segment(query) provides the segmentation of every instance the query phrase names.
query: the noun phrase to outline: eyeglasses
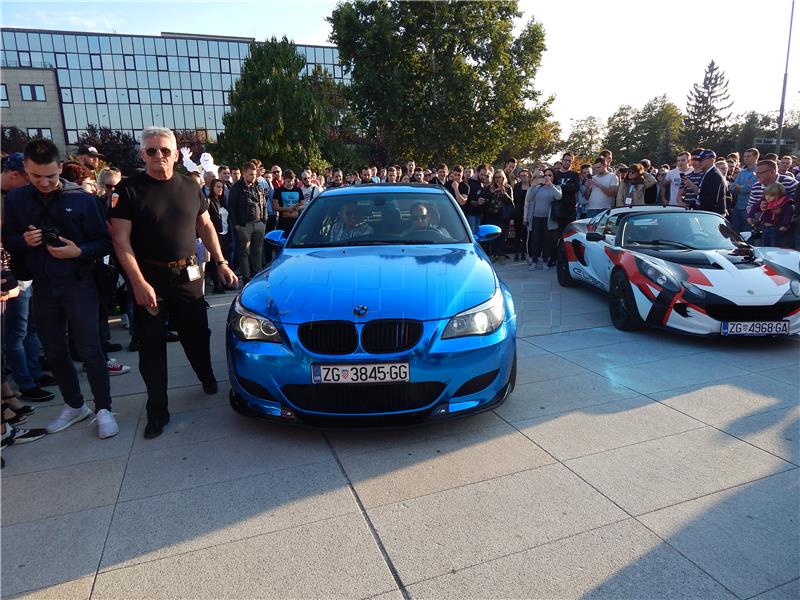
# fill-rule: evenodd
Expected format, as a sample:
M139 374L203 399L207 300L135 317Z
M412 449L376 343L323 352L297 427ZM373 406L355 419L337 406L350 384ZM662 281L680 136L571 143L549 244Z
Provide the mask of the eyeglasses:
M170 157L173 151L171 148L165 147L158 148L154 147L145 148L145 152L148 156L153 157L159 152L165 157Z

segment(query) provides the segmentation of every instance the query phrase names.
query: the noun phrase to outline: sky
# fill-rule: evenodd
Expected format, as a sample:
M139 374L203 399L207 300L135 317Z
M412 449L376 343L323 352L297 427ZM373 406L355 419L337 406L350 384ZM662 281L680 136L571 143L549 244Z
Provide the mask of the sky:
M545 96L555 95L552 111L567 136L573 121L593 115L604 121L622 104L641 108L649 99L664 94L683 111L692 84L702 81L705 67L713 59L727 75L734 114L750 111L767 112L779 109L786 58L792 0L700 0L679 10L678 3L651 0L546 2L541 0L519 0L522 16L519 26L533 17L545 27L547 48L535 82ZM18 2L2 0L0 19L2 26L150 35L172 32L252 37L258 40L285 35L296 43L327 44L330 28L325 19L336 6L336 0L295 0L227 1L185 0L83 2L79 0ZM785 110L800 111L800 2L795 13Z

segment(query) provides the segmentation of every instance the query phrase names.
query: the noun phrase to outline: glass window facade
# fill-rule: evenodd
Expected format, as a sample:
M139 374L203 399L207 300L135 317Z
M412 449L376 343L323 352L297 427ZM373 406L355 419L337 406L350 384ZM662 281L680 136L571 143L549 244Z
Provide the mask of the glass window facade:
M170 35L154 36L136 36L112 34L90 34L60 31L38 31L2 28L2 66L50 67L56 70L68 143L73 143L89 124L120 129L138 138L142 127L155 124L177 129L204 129L212 140L223 130L222 117L228 110L229 91L239 78L243 60L249 56L250 41L236 38ZM349 83L349 78L340 67L338 49L330 46L296 45L297 50L309 63L306 73L312 73L317 63L340 83ZM45 100L43 86L30 86L21 93L31 101Z
M7 108L10 106L8 96L6 84L0 84L0 107Z

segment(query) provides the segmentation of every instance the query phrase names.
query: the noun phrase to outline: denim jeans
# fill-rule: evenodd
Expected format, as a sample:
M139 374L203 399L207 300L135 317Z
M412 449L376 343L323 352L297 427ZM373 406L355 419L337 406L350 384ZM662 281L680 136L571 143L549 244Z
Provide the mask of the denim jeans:
M40 362L41 346L36 331L34 320L29 317L33 291L31 286L20 292L18 297L7 301L3 317L4 325L4 350L6 361L16 383L20 390L28 390L37 386L36 380L43 375Z
M738 232L750 231L751 227L747 221L747 213L746 209L732 209L729 220L734 229Z

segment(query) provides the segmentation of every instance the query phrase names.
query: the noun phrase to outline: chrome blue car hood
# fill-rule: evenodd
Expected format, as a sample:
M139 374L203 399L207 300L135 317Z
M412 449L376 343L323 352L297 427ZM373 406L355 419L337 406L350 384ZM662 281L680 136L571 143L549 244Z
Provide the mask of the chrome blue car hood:
M241 303L247 308L279 323L294 324L319 320L371 320L381 318L410 318L422 320L435 320L447 318L490 299L499 283L490 262L470 244L448 246L385 246L303 249L285 249L269 268L253 279L242 292Z

